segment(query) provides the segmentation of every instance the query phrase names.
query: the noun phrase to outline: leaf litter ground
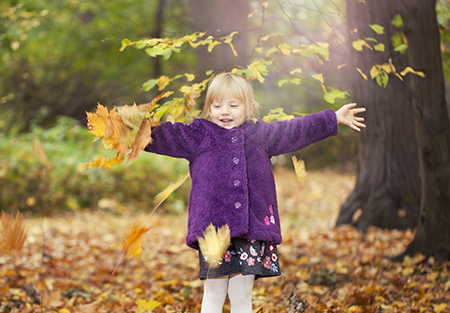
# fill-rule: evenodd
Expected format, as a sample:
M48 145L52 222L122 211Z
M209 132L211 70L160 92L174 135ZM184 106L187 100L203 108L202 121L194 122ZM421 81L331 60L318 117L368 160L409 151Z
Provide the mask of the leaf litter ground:
M19 255L0 256L0 312L151 312L199 312L203 288L202 282L197 278L198 270L197 252L185 246L187 214L154 214L149 221L151 228L143 237L143 256L122 261L113 277L112 273L121 255L123 242L132 224L140 215L109 199L108 210L81 211L58 217L45 217L26 221L29 227L28 239ZM438 264L419 255L398 264L386 258L401 253L414 236L413 231L388 231L372 228L364 235L347 226L333 228L341 204L345 201L354 186L355 176L329 171L311 172L299 183L294 172L279 168L275 170L284 241L279 247L282 275L278 278L261 279L255 282L253 308L257 312L450 312L450 262ZM225 312L229 311L228 300L225 305Z

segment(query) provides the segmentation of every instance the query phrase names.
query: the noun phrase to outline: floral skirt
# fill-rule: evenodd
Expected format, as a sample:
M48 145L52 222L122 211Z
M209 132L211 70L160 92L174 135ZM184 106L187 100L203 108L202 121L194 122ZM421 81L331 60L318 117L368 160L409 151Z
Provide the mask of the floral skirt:
M202 279L219 277L231 275L237 273L241 273L244 275L255 275L255 279L264 277L279 276L281 275L277 251L277 246L273 242L254 240L250 240L239 238L232 238L230 246L225 253L223 259L216 268L210 268L200 250L199 251L199 266L200 264L199 278Z

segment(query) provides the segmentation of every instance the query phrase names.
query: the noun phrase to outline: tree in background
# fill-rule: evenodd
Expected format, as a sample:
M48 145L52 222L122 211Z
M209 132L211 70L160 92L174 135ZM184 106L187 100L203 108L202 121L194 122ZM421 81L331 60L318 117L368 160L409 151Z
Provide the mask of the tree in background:
M372 82L353 77L353 98L368 107L367 130L360 137L360 167L356 188L341 209L337 224L351 223L364 231L370 225L391 228L408 228L419 224L415 239L403 254L412 255L418 252L443 260L450 259L450 163L450 135L448 114L446 106L438 24L436 18L436 2L432 0L411 0L387 2L382 5L377 1L365 1L347 0L347 6L349 31L353 32L353 42L368 36L369 25L382 25L386 31L375 40L384 44L385 54L374 51L355 52L355 65L363 73L370 73L380 84L387 86L384 90ZM426 76L409 75L403 78L399 73L406 65L423 72ZM360 207L363 211L359 217L353 215ZM368 42L362 41L364 47ZM418 216L420 204L420 219Z
M407 12L398 10L396 1L381 5L376 1L361 2L356 0L347 0L346 5L348 30L351 35L349 39L350 44L359 40L366 40L362 47L350 48L352 69L360 69L366 80L355 70L349 72L351 85L350 92L354 101L367 108L366 118L368 127L358 136L359 146L359 166L355 188L347 200L342 206L336 224L351 224L364 231L371 225L393 229L405 229L415 227L418 222L420 198L420 182L418 170L419 165L415 138L414 113L411 103L413 96L407 82L396 76L392 69L400 72L409 65L409 55L415 52L405 46L402 19L407 17ZM380 25L384 30L376 32L370 25ZM373 42L364 38L374 38L379 48ZM376 79L367 79L371 72ZM411 79L406 75L405 80ZM381 67L383 63L386 70Z
M203 32L216 38L224 37L234 32L238 32L233 37L233 42L236 53L234 55L232 50L225 46L218 46L209 53L206 46L202 46L197 49L198 65L198 71L203 75L208 70L227 71L238 65L245 66L247 65L249 49L249 28L250 0L231 0L227 1L215 0L206 1L198 0L190 0L189 4L194 31Z

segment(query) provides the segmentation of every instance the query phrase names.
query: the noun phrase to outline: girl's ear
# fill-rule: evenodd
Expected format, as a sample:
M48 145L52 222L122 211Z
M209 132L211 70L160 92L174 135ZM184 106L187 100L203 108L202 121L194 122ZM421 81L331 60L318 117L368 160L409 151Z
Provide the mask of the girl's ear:
M248 115L248 116L252 116L256 107L255 102L252 101L250 105L250 111Z

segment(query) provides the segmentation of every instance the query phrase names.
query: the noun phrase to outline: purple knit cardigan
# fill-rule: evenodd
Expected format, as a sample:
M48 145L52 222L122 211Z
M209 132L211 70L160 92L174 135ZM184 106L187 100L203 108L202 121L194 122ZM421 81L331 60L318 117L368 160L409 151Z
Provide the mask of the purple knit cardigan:
M243 238L270 241L280 244L282 240L275 185L270 159L273 156L295 151L333 135L337 135L337 123L335 111L331 109L325 111L286 121L267 123L259 120L255 123L247 122L237 128L225 129L205 119L196 119L190 125L166 122L157 127L152 135L153 143L145 148L146 151L188 160L192 184L189 203L188 226L186 245L198 250L197 237L203 237L202 233L210 223L218 227L225 224L229 225L232 238Z

